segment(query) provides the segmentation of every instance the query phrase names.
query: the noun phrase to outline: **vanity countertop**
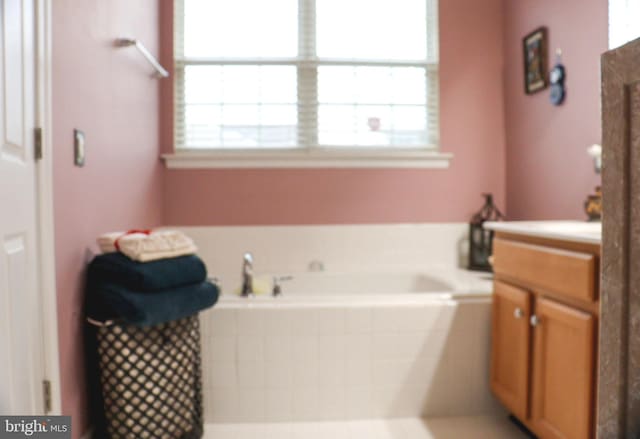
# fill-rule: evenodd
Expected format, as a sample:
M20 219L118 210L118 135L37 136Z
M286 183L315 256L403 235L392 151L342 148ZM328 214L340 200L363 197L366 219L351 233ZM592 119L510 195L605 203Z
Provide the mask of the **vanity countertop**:
M484 223L484 228L498 232L531 236L535 237L565 241L579 242L589 244L601 244L601 240L602 226L601 222L563 221L505 221L503 222L488 222Z

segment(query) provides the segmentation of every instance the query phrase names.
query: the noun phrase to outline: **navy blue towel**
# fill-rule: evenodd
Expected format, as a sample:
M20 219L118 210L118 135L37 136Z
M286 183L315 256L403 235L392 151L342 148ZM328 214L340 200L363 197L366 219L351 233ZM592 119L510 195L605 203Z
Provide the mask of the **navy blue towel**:
M159 291L152 294L133 291L119 285L106 283L102 284L88 284L86 300L87 316L100 321L116 320L143 327L164 323L192 315L213 305L218 301L219 291L217 286L208 282L202 282L197 284Z
M88 284L111 284L120 285L134 291L143 292L154 292L182 286L201 283L206 280L207 272L206 266L198 256L192 255L146 262L137 262L118 252L97 255L88 266Z

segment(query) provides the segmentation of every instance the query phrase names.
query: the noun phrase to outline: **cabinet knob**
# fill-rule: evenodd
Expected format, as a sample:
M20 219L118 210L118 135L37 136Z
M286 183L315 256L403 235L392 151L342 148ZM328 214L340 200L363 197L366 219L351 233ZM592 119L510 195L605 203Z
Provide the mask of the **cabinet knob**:
M495 259L493 255L492 255L490 256L489 256L487 260L489 264L489 265L493 267L494 265Z
M524 312L521 308L517 307L516 307L514 311L514 316L516 319L520 319L524 317Z
M531 326L535 327L540 325L541 323L541 321L539 317L535 315L532 315L530 319L530 322Z

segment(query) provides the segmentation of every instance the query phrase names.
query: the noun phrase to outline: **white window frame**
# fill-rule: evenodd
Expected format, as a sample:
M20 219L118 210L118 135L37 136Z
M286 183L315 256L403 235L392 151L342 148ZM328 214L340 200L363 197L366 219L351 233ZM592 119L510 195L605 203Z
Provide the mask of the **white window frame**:
M311 167L382 168L396 167L405 168L448 168L453 154L439 152L439 84L437 55L435 61L407 60L373 60L361 59L355 60L320 58L316 56L315 41L315 0L298 0L298 22L306 25L298 25L298 56L290 58L199 58L174 56L175 73L174 102L174 153L162 155L168 168L178 169L193 168L307 168ZM280 65L295 66L297 70L298 96L308 97L303 101L298 98L298 139L299 147L259 149L231 148L191 149L177 145L182 133L177 133L185 124L177 120L180 109L184 107L183 78L185 67L192 65ZM428 128L429 144L422 147L400 147L396 146L382 147L350 146L330 147L318 146L317 116L318 102L317 70L319 66L348 66L419 67L426 69L428 85L427 105L435 106ZM174 33L183 32L183 0L174 0ZM425 0L427 4L427 15L436 18L428 24L437 34L438 0ZM429 52L438 54L437 39L429 41ZM173 48L176 55L184 52L181 47ZM183 38L174 38L174 44L180 44Z

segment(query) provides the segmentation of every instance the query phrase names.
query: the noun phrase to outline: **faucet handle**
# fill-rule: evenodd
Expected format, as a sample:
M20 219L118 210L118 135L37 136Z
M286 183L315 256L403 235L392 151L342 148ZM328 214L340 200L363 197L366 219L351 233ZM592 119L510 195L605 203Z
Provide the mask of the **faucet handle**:
M275 297L280 296L282 293L282 289L280 283L285 281L289 281L293 279L293 276L287 275L285 276L274 276L273 279L273 287L272 296Z
M243 256L243 259L246 264L252 265L253 263L253 256L250 252L246 252Z

